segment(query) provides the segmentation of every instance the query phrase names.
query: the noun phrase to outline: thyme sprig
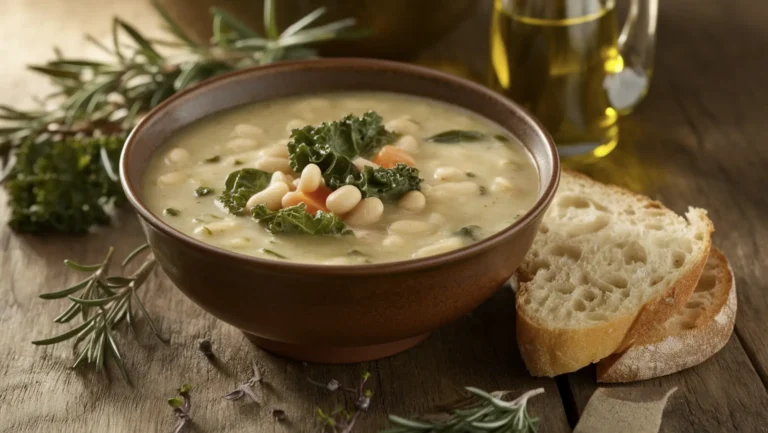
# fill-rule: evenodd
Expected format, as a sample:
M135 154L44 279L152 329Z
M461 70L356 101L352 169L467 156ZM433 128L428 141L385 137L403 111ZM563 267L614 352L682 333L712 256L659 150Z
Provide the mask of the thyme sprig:
M0 182L12 182L30 177L61 178L76 170L87 172L83 167L46 165L42 167L33 164L15 168L14 156L21 148L43 142L53 145L69 139L86 142L102 137L124 138L142 115L173 94L213 76L238 69L285 60L317 57L317 52L311 44L340 38L359 37L366 33L353 29L355 19L346 19L310 28L325 12L325 8L319 8L282 31L276 27L275 0L264 0L264 33L252 28L223 9L211 8L213 37L209 43L196 43L157 1L153 0L153 5L163 21L168 37L161 40L149 38L129 23L115 16L112 23L111 46L102 43L89 34L85 39L106 54L107 60L64 56L57 48L55 59L40 65L30 65L29 70L48 77L55 87L54 91L40 100L39 107L27 110L0 104ZM80 223L71 227L51 224L55 219L38 213L29 218L23 210L12 214L14 229L33 232L56 231L71 233L84 233L90 224L105 224L109 218L82 217L87 224ZM76 208L78 203L68 203L64 194L58 210L39 206L31 190L37 184L25 189L15 188L11 190L11 207L16 206L62 212L64 208ZM89 196L95 212L104 213L97 202L104 197L110 201L121 202L122 192L117 186L119 197L85 189L71 197ZM103 164L95 157L83 163L97 173L110 169L116 160L102 151ZM109 177L115 185L119 181L113 170ZM24 194L26 200L14 199L14 194ZM119 155L119 148L111 156Z
M168 403L173 409L173 414L178 420L173 433L181 433L186 427L192 423L192 419L190 414L191 402L190 392L192 388L189 384L183 384L177 391L178 395L168 399Z
M252 367L252 371L253 373L251 378L245 382L241 383L236 389L224 396L225 399L232 400L237 400L247 395L254 403L261 405L263 402L263 395L262 382L263 378L261 374L258 366L254 363Z
M115 338L115 333L118 325L125 321L135 336L135 313L133 307L137 307L158 339L165 341L152 321L146 309L137 295L137 291L152 273L156 263L153 254L148 254L137 270L128 276L110 273L114 248L110 247L103 262L91 265L82 265L69 260L64 261L65 265L76 271L92 273L87 278L61 291L42 294L40 298L50 300L67 298L71 303L65 311L55 318L54 322L64 324L80 318L81 323L68 331L47 339L32 341L36 345L50 345L72 340L74 349L77 354L73 368L83 364L90 364L97 370L104 368L107 358L111 357L118 367L122 377L130 384L130 380L122 355ZM143 245L130 253L120 266L123 270L149 246Z
M467 387L468 397L448 407L443 408L442 413L423 416L417 419L408 419L395 415L390 415L389 420L393 427L379 433L460 432L478 433L482 432L533 433L537 431L538 418L531 417L527 410L527 403L529 399L544 392L543 388L534 389L523 394L513 401L502 400L511 391L498 391L489 393L477 388Z
M370 406L371 400L374 394L373 391L365 387L366 384L370 377L370 372L364 372L358 384L354 388L342 386L337 380L333 379L326 383L319 382L309 378L310 383L326 389L331 392L342 391L354 395L354 409L348 409L344 407L340 407L328 412L324 411L320 408L316 409L316 415L318 420L323 426L325 430L334 433L351 433L356 423L363 413L367 412Z

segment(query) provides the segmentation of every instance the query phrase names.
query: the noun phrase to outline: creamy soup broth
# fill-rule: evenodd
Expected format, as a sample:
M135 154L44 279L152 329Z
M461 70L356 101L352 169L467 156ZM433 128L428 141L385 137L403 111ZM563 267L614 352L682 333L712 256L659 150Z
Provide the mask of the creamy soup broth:
M396 261L438 254L465 246L508 227L533 206L538 196L538 174L531 157L521 144L495 124L464 109L432 100L396 94L372 92L349 92L297 97L243 106L206 118L176 133L158 151L150 163L143 180L143 198L150 211L180 232L220 248L267 259L326 264L357 264ZM375 111L382 117L387 129L402 134L393 145L408 152L420 172L423 204L419 197L383 202L383 211L377 221L360 225L346 224L355 235L329 236L271 233L252 217L231 215L217 200L228 174L240 168L253 167L269 172L280 171L296 179L300 176L289 169L287 143L292 129L337 120L348 114L361 115L367 111ZM485 133L485 138L474 142L444 143L430 142L426 138L449 130L470 130ZM203 196L195 196L199 187L210 187L213 193ZM493 138L501 133L506 138Z

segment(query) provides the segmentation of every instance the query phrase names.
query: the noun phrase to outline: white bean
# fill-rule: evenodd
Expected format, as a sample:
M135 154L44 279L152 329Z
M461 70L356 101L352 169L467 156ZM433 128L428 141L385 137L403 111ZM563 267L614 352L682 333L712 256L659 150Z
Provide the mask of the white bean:
M430 214L427 220L429 222L436 225L440 226L445 224L447 220L442 214L435 212L431 214Z
M364 226L372 224L380 219L383 213L384 207L382 202L380 199L373 197L369 197L359 202L355 208L346 215L344 222L352 226Z
M264 156L270 156L288 158L289 152L287 146L278 144L279 145L272 146L261 151L260 154Z
M237 124L234 129L234 135L238 137L251 137L260 138L263 136L264 132L262 128L253 125L247 124Z
M239 237L231 239L228 243L231 248L244 248L250 245L250 239L246 237Z
M332 212L338 215L344 214L351 211L361 201L362 195L359 189L353 185L344 185L330 194L326 200L326 207Z
M232 220L223 220L205 224L200 226L199 226L194 230L195 234L202 235L213 235L227 231L232 229L236 227L236 221Z
M187 179L188 176L182 172L173 172L160 175L157 180L157 184L161 186L167 186L177 184L182 182Z
M258 142L250 138L235 138L229 141L228 141L226 145L229 149L237 152L241 152L256 148L259 145Z
M279 171L278 172L274 172L271 178L270 183L271 184L279 183L283 183L287 185L291 190L295 188L293 184L294 179L291 176Z
M478 196L480 193L480 187L477 183L469 181L464 181L460 182L454 182L436 185L431 188L427 193L431 197L440 198L444 199L445 198L451 199L460 196L465 196L477 194Z
M308 125L308 122L302 119L293 119L289 121L288 121L286 125L286 132L290 132L294 129L298 129L303 128L303 127Z
M299 179L299 183L298 188L301 192L309 193L313 192L319 188L321 183L322 177L322 173L320 169L317 165L313 164L307 164L304 168Z
M288 173L292 171L290 167L290 163L287 158L283 158L268 156L262 156L255 162L254 167L269 173L273 173L277 171Z
M388 229L390 233L394 233L402 235L421 235L435 232L437 229L436 225L425 221L413 220L402 220L391 223Z
M268 209L273 211L278 210L282 207L282 199L290 190L287 184L280 182L269 185L269 186L263 190L251 196L247 201L246 208L249 209L259 204L265 204Z
M190 153L186 149L180 148L174 148L168 152L164 160L167 165L186 165L190 161L191 157Z
M419 153L419 145L418 141L414 136L410 135L404 135L396 141L395 146L409 153Z
M398 202L399 207L406 210L410 212L417 213L424 209L426 204L426 199L423 193L414 190L409 192L402 196Z
M298 188L300 181L300 180L301 179L297 178L293 180L292 179L292 184L294 189Z
M382 245L389 248L397 248L401 247L405 245L405 240L402 236L395 234L390 234L382 241Z
M508 178L502 177L496 177L493 181L490 188L492 192L506 192L514 190L514 185Z
M378 168L379 166L380 165L374 163L371 161L361 157L357 157L352 160L353 165L360 171L361 171L365 168L363 167L369 166L374 168Z
M431 245L422 248L415 252L412 257L417 258L435 255L445 253L462 247L464 244L463 240L455 237L441 240Z
M410 116L404 116L399 118L391 120L385 124L385 129L392 131L402 134L406 134L415 135L420 131L420 127L417 124L410 120Z
M451 182L460 181L466 179L466 173L458 168L452 167L440 167L435 170L434 177L436 180L443 181Z

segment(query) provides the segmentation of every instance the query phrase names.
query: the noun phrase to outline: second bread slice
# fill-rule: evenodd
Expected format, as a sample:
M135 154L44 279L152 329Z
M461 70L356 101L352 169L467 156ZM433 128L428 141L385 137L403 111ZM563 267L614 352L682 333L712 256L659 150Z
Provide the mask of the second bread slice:
M718 249L712 248L705 268L692 296L681 310L667 321L664 327L664 335L661 339L649 341L637 341L623 353L611 355L597 363L597 381L602 382L626 382L649 379L669 374L697 365L712 356L725 346L733 331L737 307L736 291L733 274L726 258Z
M533 245L519 271L521 283L517 298L517 336L520 352L530 373L537 376L552 376L573 371L627 348L636 340L649 340L662 335L664 322L684 306L694 289L709 254L712 225L703 209L690 208L684 219L655 201L614 186L604 185L578 173L564 172L557 195L544 219Z

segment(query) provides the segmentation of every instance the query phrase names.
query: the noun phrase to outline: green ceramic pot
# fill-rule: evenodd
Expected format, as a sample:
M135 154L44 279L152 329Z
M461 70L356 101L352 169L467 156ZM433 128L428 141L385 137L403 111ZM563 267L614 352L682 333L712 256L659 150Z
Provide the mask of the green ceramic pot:
M326 56L377 57L403 59L413 56L453 29L483 3L479 0L278 0L277 5L278 23L281 29L321 6L325 6L329 10L317 23L323 23L350 17L356 18L360 27L371 29L373 34L365 39L327 43L321 46L321 53ZM255 0L158 0L191 36L201 42L211 38L211 21L209 10L212 6L219 6L258 29L263 29L263 2Z

